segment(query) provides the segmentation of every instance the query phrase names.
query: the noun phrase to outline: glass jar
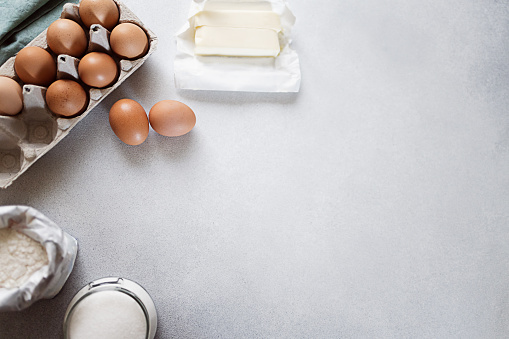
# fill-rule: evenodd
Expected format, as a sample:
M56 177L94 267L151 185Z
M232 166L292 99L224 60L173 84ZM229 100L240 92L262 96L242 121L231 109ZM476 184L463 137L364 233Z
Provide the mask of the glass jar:
M154 303L149 294L138 284L127 279L116 277L108 277L91 282L82 288L72 299L67 309L64 320L64 338L71 339L109 337L113 338L154 339L157 327L157 315Z

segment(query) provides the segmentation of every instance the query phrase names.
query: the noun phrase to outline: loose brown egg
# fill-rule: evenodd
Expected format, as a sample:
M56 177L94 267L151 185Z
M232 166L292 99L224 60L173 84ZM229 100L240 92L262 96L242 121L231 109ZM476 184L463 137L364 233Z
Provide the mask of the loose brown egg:
M145 54L148 49L148 38L145 32L138 25L131 23L123 23L116 26L110 34L110 44L113 51L121 57L130 59L137 58Z
M139 145L145 141L149 133L149 122L145 111L141 105L135 101L130 99L121 99L112 106L109 113L109 120L111 128L121 141L129 145Z
M10 78L2 76L0 76L0 115L16 115L21 111L23 107L23 103L22 88L17 82Z
M94 24L99 24L105 28L111 31L118 22L119 18L119 11L117 6L113 0L82 0L79 7L79 14L82 21L87 27L89 27Z
M56 79L56 64L50 53L39 47L32 46L23 48L16 56L14 65L16 73L25 84L32 84L42 86L47 86Z
M196 117L193 111L186 105L180 102L172 100L164 100L155 104L151 109L149 113L149 120L152 127L156 132L162 135L171 137L184 135L192 130L196 122Z
M66 54L75 57L79 57L85 53L88 44L86 34L80 25L73 21L68 19L58 19L49 26L47 32L47 42L50 49L56 54Z
M118 74L118 68L113 58L108 54L97 52L92 52L85 55L80 61L78 68L79 77L84 83L92 87L101 88L109 86L115 81Z
M80 84L71 80L57 80L49 86L46 92L46 102L50 110L55 114L66 117L72 117L85 111L88 103L86 92Z

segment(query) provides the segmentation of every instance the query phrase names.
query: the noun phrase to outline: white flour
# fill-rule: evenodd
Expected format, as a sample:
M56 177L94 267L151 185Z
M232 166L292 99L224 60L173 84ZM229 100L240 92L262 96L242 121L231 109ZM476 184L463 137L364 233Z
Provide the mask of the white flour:
M91 294L79 302L76 306L69 321L69 339L76 339L105 338L112 339L145 339L147 330L145 315L141 307L133 298L122 292L116 291L102 291Z
M32 274L48 263L47 253L40 243L21 233L9 228L2 228L0 231L0 288L13 288L21 286Z

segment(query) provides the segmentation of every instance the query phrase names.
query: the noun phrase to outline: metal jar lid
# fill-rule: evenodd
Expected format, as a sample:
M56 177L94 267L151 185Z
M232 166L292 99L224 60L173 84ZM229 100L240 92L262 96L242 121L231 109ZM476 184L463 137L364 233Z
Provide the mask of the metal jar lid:
M69 337L69 325L72 313L80 301L92 294L103 291L116 291L127 294L137 302L143 311L146 321L147 328L146 339L154 339L157 327L157 314L154 302L146 290L138 284L128 279L117 277L108 277L93 281L88 284L78 291L69 304L65 314L63 327L65 339L73 339Z

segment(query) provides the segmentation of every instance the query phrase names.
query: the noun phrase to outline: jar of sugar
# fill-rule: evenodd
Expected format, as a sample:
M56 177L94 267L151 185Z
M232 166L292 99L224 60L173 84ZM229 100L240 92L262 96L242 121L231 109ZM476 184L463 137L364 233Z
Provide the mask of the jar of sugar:
M128 279L116 277L108 277L91 282L80 290L72 299L67 309L64 320L64 338L69 339L101 338L116 339L154 339L157 326L157 315L154 303L147 291L138 284Z

